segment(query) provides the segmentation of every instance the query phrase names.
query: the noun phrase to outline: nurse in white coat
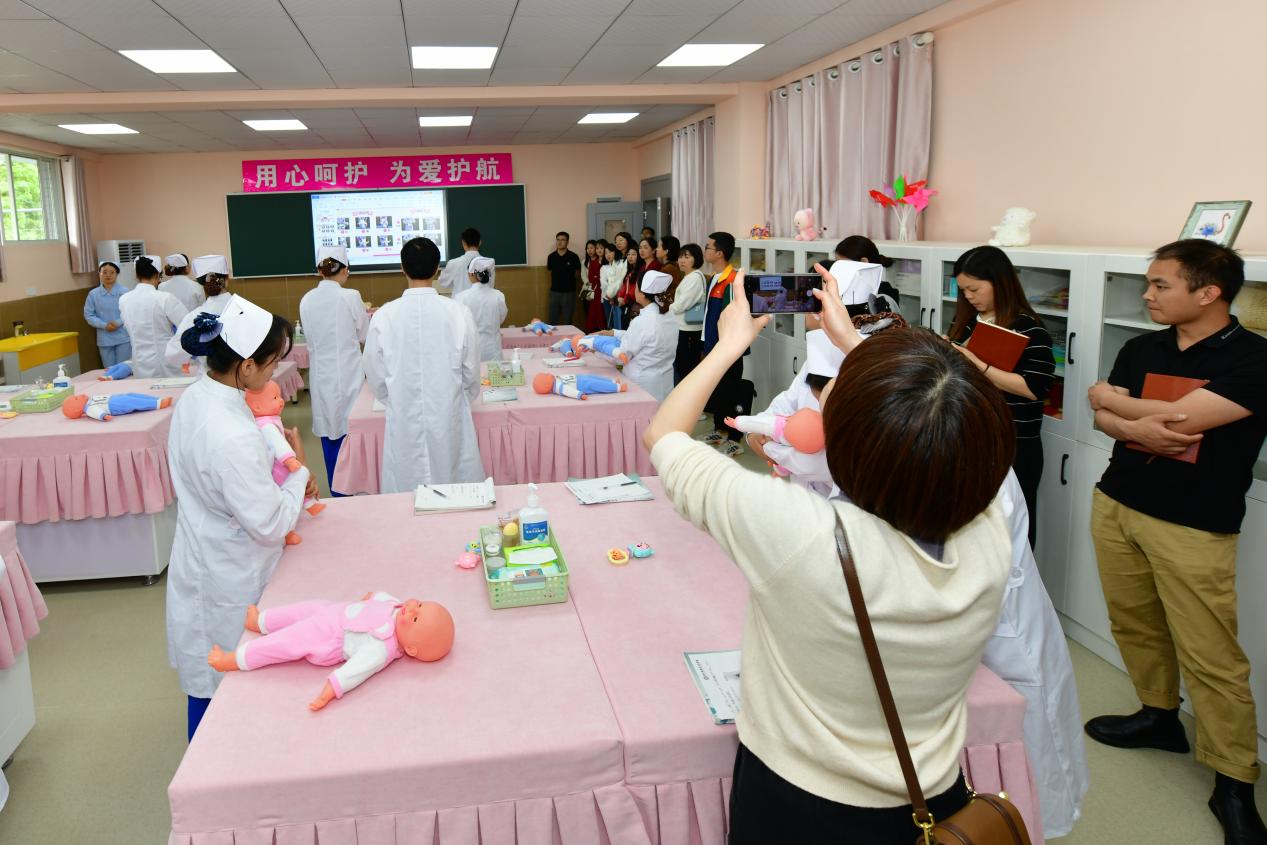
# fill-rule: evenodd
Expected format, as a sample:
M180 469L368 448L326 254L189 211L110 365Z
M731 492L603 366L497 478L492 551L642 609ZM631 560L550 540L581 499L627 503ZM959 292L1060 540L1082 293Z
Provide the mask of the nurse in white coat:
M137 284L119 299L119 308L123 323L131 339L133 375L142 378L170 377L180 375L180 367L166 361L166 346L173 337L173 332L188 312L175 297L156 288L160 278L157 256L143 255L136 259L135 268Z
M208 655L215 643L236 642L241 634L247 605L257 603L282 554L286 534L295 527L306 492L315 492L307 469L301 467L279 486L272 477L272 461L242 391L264 387L292 343L290 323L237 296L227 303L220 317L203 312L182 339L190 354L206 358L208 372L188 388L175 406L168 441L168 458L178 505L177 524L168 573L166 609L169 660L179 673L181 688L189 698L189 734L191 738L222 676L207 664ZM286 436L301 462L305 459L298 434L293 430Z
M627 330L612 332L621 341L616 353L623 353L629 358L623 369L624 375L644 389L660 402L673 390L673 365L676 354L678 327L676 319L669 310L673 298L667 293L673 277L658 271L647 271L643 276L640 286L635 289L635 299L641 308L638 315L631 321Z
M485 478L470 407L478 394L480 377L479 340L471 311L436 292L432 285L439 273L440 252L432 241L422 237L409 240L401 250L402 269L410 285L400 298L382 305L371 320L363 359L365 374L375 396L387 406L381 487L383 493L414 491L419 483L475 482Z
M505 297L503 293L491 287L490 283L495 264L494 259L480 256L471 260L469 267L471 286L454 296L454 300L469 309L474 319L479 337L480 357L482 361L499 361L502 355L501 338L501 326L508 313Z
M204 371L201 358L190 355L182 345L182 336L193 324L198 314L204 312L219 315L233 295L228 292L229 271L227 261L223 255L206 255L195 258L193 262L194 274L205 292L206 298L199 308L186 314L179 324L174 334L167 344L165 353L168 363L183 371L186 364L190 375L199 375Z
M347 250L342 246L323 247L319 249L317 271L322 278L317 287L305 294L300 303L300 320L304 328L310 354L310 389L312 405L313 433L321 439L328 483L332 485L339 449L347 433L350 410L364 383L360 346L365 341L369 320L358 291L345 288L350 272ZM342 496L331 488L331 496Z
M158 290L168 293L176 297L188 312L197 310L205 300L206 296L202 287L188 274L191 272L187 256L180 254L172 254L165 257L163 271L167 278L159 284Z

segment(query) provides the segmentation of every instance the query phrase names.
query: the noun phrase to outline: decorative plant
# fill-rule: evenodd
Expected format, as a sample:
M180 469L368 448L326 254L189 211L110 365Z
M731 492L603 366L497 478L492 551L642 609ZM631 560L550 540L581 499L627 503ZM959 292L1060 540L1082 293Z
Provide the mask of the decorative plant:
M883 208L892 208L899 225L899 240L909 240L908 226L912 213L918 214L928 206L930 199L939 192L927 189L927 179L908 183L904 174L896 178L892 186L885 186L883 190L869 190L869 196Z

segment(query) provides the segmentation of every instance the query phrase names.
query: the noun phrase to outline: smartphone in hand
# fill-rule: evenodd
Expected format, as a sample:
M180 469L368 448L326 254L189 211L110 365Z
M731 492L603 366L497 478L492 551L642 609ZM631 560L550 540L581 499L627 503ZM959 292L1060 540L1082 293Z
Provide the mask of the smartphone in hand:
M745 292L751 312L755 317L766 314L809 313L821 313L821 303L811 290L822 287L822 279L817 273L803 274L777 274L753 272L745 275L744 282Z

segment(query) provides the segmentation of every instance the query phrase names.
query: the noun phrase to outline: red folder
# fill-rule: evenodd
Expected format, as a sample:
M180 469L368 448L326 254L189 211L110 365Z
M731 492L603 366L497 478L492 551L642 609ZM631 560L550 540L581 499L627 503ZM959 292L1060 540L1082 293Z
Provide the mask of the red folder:
M1203 387L1209 382L1207 380L1176 376L1146 373L1141 395L1141 399L1169 402L1175 402L1195 390ZM1192 464L1196 463L1200 445L1200 440L1189 446L1183 453L1176 455L1164 455L1160 456ZM1126 442L1127 448L1148 452L1151 451L1136 443Z
M1003 372L1012 372L1026 347L1029 339L1026 335L986 322L978 321L965 346L987 364Z

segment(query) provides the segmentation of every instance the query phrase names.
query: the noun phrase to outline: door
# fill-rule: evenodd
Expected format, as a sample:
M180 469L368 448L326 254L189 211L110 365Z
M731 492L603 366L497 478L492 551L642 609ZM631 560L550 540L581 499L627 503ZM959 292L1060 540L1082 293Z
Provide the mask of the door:
M1047 431L1041 431L1044 456L1044 467L1038 491L1038 515L1035 554L1038 569L1053 604L1058 611L1064 611L1070 544L1071 516L1073 507L1075 442Z
M642 202L604 202L587 204L587 218L588 222L587 239L603 239L611 243L619 232L629 232L635 240L642 226Z
M637 227L648 226L654 229L657 239L672 234L672 224L670 212L670 203L672 194L671 175L668 174L643 181L641 185L641 195L643 215L643 222ZM638 230L634 230L635 237L639 235Z
M1111 633L1106 605L1099 578L1097 560L1091 536L1091 508L1093 489L1109 465L1110 452L1085 444L1076 444L1074 457L1071 529L1069 538L1068 568L1063 613L1095 637L1089 640L1078 630L1068 631L1072 637L1119 667L1120 659Z

